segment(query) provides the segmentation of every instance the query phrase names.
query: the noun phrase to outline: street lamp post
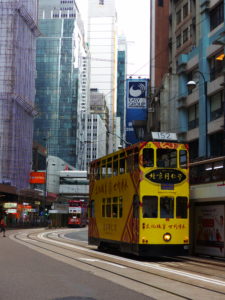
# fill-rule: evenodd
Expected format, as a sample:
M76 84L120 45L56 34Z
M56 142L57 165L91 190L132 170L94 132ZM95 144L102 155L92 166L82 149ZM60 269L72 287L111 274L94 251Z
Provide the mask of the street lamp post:
M205 131L205 157L208 157L208 111L207 90L207 82L204 75L201 71L197 70L193 73L198 73L201 77L203 81L204 85L204 90L205 108L205 113L204 111L205 120L204 125L205 123L204 133ZM192 81L188 81L187 84L188 88L192 89L195 88L197 84L196 83L194 80L190 80Z
M47 188L48 182L48 156L49 154L48 147L49 149L48 140L49 139L45 138L42 140L45 141L46 151L46 162L45 169L46 167L45 176L45 183L44 190L43 207L43 218L45 225L46 223L46 214L45 216L46 210L47 199L48 191L48 186Z

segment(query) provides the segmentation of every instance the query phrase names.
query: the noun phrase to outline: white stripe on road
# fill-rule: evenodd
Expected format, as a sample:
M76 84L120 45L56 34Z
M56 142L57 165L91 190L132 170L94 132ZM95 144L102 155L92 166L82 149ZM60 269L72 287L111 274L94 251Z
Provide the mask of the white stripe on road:
M80 260L90 262L98 262L110 265L121 268L126 269L126 267L113 263L112 263L105 261L97 259L82 258L77 258Z
M218 280L208 277L201 276L186 272L167 268L159 265L158 264L144 263L128 259L115 256L114 255L101 253L100 255L115 258L123 262L128 262L136 265L143 266L153 269L166 272L185 277L213 284L221 286L225 286L225 281L222 281ZM69 244L58 241L54 241L50 241L60 245L61 245L80 250L90 253L93 253L93 251L82 247ZM48 233L41 233L37 235L39 238L44 240L49 241L46 237L43 237Z

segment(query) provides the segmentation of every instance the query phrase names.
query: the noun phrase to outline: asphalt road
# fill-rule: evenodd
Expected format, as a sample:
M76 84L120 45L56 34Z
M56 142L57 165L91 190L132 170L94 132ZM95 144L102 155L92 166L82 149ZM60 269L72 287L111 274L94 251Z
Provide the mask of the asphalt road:
M132 299L139 300L152 299L150 296L148 297L96 276L90 273L48 257L8 238L12 231L8 231L5 239L0 234L0 300L55 300L89 300L100 299L109 300L113 299L120 300Z

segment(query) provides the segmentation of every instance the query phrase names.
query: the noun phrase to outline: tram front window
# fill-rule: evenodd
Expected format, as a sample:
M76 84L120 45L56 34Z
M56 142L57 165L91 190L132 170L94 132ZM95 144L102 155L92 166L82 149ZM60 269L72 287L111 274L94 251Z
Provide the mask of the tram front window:
M176 217L179 218L187 218L187 207L188 201L187 197L177 197L176 202Z
M144 148L143 151L143 167L153 167L154 165L154 150L151 148Z
M157 149L157 167L174 168L178 167L177 166L177 150L175 149Z
M144 196L142 199L143 204L142 208L143 218L157 218L158 214L158 198L155 196Z
M160 200L160 217L163 218L174 218L174 198L172 197L161 197Z
M187 161L188 163L187 155L187 151L185 150L180 150L179 153L180 167L184 169L187 169L188 168Z

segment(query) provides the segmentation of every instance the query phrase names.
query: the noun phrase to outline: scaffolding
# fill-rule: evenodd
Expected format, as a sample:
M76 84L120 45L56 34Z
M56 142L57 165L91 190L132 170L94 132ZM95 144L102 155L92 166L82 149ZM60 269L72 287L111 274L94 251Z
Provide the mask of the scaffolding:
M35 93L35 65L36 37L40 35L37 25L37 0L1 0L0 7L0 108L0 183L7 184L14 186L19 190L29 187L29 174L31 169L32 159L33 123L33 119L36 113L34 105Z

